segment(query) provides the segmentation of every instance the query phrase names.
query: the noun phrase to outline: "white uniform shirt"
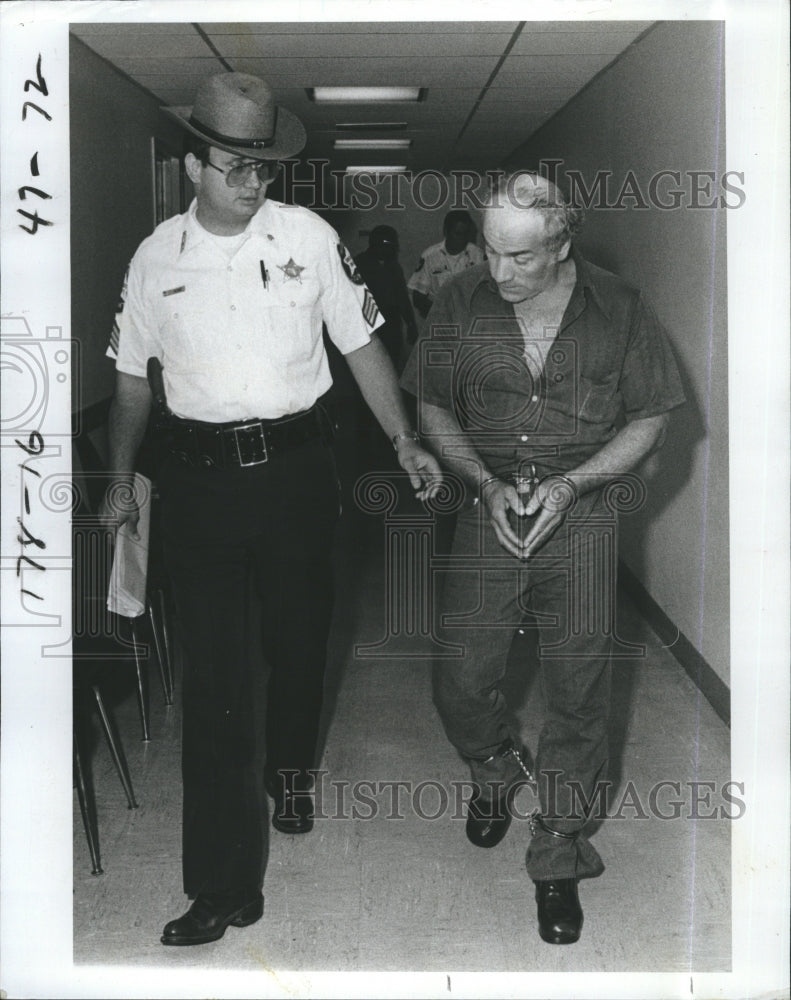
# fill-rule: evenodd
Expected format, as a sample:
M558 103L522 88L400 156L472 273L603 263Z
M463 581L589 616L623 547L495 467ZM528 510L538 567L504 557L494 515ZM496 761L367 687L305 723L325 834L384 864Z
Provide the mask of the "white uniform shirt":
M475 244L469 243L461 253L453 256L446 251L444 241L426 248L417 267L407 283L408 288L428 296L433 299L441 287L455 275L469 267L482 263L485 259L483 252Z
M187 212L163 222L140 246L130 264L108 351L119 371L145 378L148 357L161 359L168 407L179 417L209 422L240 421L255 418L276 418L308 408L333 384L322 339L322 322L338 349L345 354L366 345L382 318L351 257L334 230L310 210L267 200L250 222L237 249L231 253L196 221L194 201Z

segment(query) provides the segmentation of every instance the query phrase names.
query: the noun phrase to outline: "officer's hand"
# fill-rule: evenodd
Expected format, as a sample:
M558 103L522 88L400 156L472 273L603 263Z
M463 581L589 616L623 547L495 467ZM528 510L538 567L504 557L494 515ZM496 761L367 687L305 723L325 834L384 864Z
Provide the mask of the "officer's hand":
M440 465L434 455L414 441L408 440L400 440L397 453L399 464L409 474L410 482L415 489L417 498L423 500L431 499L438 491L442 481L442 473Z
M100 505L98 514L100 521L105 527L112 528L117 531L123 524L128 523L131 537L136 540L141 539L138 532L139 510L133 482L127 477L118 477L111 482Z
M563 521L568 511L576 500L576 492L571 481L565 478L549 476L540 482L535 492L527 504L527 515L538 514L522 545L522 558L527 559L547 541Z
M493 529L501 546L508 552L518 558L523 558L523 550L518 536L511 527L508 518L508 511L513 510L519 517L525 514L525 508L515 487L497 478L485 484L481 490L481 500L486 506Z

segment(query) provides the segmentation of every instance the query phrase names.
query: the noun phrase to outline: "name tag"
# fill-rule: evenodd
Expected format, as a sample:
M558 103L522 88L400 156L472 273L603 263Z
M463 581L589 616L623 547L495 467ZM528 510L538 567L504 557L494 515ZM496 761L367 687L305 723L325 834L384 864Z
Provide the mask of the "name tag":
M182 285L176 288L162 291L163 297L165 297L180 293L185 291L185 286Z

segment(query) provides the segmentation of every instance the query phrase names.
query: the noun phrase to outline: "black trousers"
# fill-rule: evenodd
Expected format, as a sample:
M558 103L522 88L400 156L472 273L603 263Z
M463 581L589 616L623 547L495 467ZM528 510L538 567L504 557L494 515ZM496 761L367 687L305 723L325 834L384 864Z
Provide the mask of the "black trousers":
M265 668L250 657L250 581L261 599L264 653L270 667L265 724L267 770L313 768L321 706L327 642L332 609L331 541L339 512L339 488L332 449L317 440L285 453L264 464L244 469L191 468L168 460L160 477L166 557L181 627L184 657L182 748L183 804L183 875L186 894L254 889L262 884L268 851L267 811L256 744L263 722L256 709L255 672Z

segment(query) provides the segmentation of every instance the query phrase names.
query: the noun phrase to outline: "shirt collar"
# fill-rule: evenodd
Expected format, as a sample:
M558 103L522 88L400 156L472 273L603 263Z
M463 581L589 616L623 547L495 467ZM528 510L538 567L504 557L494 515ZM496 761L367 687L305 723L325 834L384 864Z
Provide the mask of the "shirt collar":
M208 242L208 235L206 231L198 222L196 217L197 203L197 198L194 198L184 216L184 222L179 237L179 247L178 252L180 256L194 249L204 242Z
M576 281L572 297L576 296L578 291L585 296L590 295L598 307L609 320L610 310L608 302L604 299L601 289L587 262L572 243L571 256L576 266ZM487 266L483 267L477 281L470 285L467 306L472 309L472 299L479 288L484 285L487 291L500 298L496 285L492 278Z
M178 254L182 255L204 243L211 243L210 235L198 221L196 216L197 206L197 198L193 200L184 216L184 223L179 231L178 244ZM268 198L251 220L246 231L253 234L260 234L267 230L268 222L263 218L270 203Z

